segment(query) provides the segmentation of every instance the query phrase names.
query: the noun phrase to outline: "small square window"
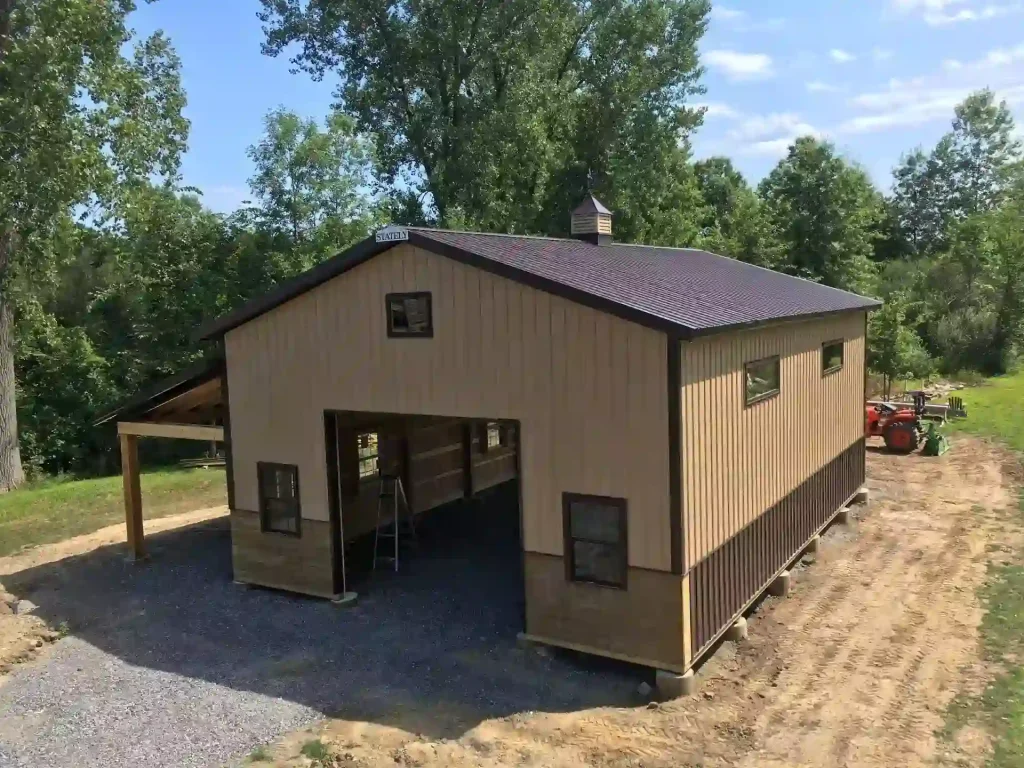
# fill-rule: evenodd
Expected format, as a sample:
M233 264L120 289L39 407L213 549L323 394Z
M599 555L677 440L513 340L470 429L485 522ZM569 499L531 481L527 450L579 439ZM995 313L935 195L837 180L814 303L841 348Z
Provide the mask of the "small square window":
M829 374L842 369L844 361L844 339L825 342L822 346L822 369L823 375Z
M486 426L485 434L486 442L485 449L488 451L501 447L502 443L502 431L500 425L495 422L489 422Z
M262 532L273 532L297 536L301 535L301 514L297 465L258 462L257 467L261 528Z
M378 432L358 434L359 476L360 480L371 479L377 477L379 470L379 443Z
M745 404L750 405L770 398L780 393L780 359L778 355L747 363L745 367Z
M567 576L570 580L586 582L625 589L627 578L627 503L625 499L564 493L563 498L563 517Z
M430 292L418 292L414 293L397 293L387 294L386 301L388 332L388 337L423 337L428 338L433 336L432 313L432 300Z

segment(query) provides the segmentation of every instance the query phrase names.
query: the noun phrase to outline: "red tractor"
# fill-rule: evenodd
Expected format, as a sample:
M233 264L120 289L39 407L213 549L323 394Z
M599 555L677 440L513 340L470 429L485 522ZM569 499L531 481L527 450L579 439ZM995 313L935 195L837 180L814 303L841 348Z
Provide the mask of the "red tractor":
M879 436L883 438L886 446L890 451L897 453L910 453L918 448L927 431L922 424L928 398L924 392L912 392L913 407L898 406L888 403L882 403L867 406L866 415L866 437Z

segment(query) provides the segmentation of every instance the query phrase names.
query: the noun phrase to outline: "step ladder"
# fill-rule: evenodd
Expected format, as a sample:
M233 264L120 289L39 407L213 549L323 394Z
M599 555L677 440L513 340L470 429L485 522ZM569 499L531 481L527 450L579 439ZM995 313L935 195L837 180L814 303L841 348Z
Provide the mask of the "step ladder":
M395 572L399 571L399 540L404 524L406 536L416 541L416 532L413 514L408 502L401 479L398 475L381 475L377 508L372 570L376 571L378 560L393 563ZM393 540L392 554L380 555L380 543L389 539ZM401 513L403 506L406 514L403 520Z

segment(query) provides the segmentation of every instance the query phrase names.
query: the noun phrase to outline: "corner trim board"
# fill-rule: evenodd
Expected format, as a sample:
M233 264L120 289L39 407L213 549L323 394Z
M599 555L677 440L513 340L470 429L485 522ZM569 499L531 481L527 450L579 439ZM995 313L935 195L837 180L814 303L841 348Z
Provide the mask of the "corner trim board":
M682 355L680 339L671 334L667 335L668 392L669 507L670 546L671 550L671 573L681 576L685 570L684 554L685 548L682 514L681 441L681 367Z

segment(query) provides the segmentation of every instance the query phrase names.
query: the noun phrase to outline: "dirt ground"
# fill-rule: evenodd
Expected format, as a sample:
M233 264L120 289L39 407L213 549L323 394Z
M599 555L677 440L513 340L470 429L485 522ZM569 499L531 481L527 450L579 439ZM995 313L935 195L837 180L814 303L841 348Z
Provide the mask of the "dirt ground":
M829 530L815 559L808 557L794 570L794 589L787 599L768 598L749 621L750 638L741 644L725 643L700 670L698 696L661 704L598 708L561 713L524 712L490 719L418 699L388 698L389 716L372 722L351 716L292 733L265 748L266 759L254 764L289 768L312 763L299 752L310 740L321 739L333 757L318 764L364 768L399 765L414 766L707 766L869 766L982 765L988 750L988 735L976 728L964 729L948 744L937 737L948 703L958 691L980 692L990 672L979 660L978 628L983 611L976 595L988 562L1021 545L1022 532L1010 522L1020 470L1012 455L988 443L960 435L951 453L939 458L890 456L872 449L867 457L871 503L855 510L852 525ZM0 576L124 539L121 526L89 536L0 560ZM34 652L47 630L38 619L5 615L0 606L0 660ZM206 510L153 523L168 528L222 514L224 510ZM460 734L452 739L429 738L424 733Z
M43 620L31 614L15 615L11 606L15 599L3 586L4 576L92 551L106 545L125 541L125 527L121 524L103 528L95 532L50 545L29 549L12 556L0 558L0 684L13 665L31 661L43 654L49 645L61 636L60 627L48 627ZM227 514L227 507L215 507L157 519L146 522L146 533L155 533L201 522Z
M456 740L433 741L417 735L425 722L460 714L410 706L394 727L353 720L335 720L291 735L266 750L276 766L310 765L298 752L308 741L320 738L333 756L322 764L341 766L413 765L418 766L744 766L749 767L982 765L989 747L986 734L974 728L957 733L951 744L937 739L947 705L957 691L979 691L988 672L979 661L978 628L983 613L975 593L985 576L987 561L1020 542L1021 531L1011 527L1005 512L1014 505L1019 466L1007 452L982 441L960 436L953 451L941 458L892 456L872 450L868 457L870 504L856 510L853 525L830 530L814 563L809 557L795 570L793 593L786 599L769 598L750 622L750 639L740 644L724 643L699 672L700 692L696 697L647 707L597 709L565 714L524 713L480 723Z

